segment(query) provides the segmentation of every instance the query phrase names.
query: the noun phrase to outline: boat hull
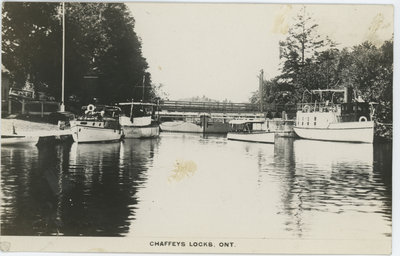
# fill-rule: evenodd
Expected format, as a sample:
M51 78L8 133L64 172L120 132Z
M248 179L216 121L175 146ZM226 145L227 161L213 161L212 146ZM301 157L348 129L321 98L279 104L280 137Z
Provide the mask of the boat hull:
M195 123L182 121L173 121L171 122L164 122L160 124L161 130L167 132L179 132L200 133L228 133L229 129L229 124L227 123L220 123L216 122L211 124L209 124L205 127L199 125Z
M104 142L119 141L121 138L122 134L121 130L117 129L99 128L87 126L80 125L76 125L73 129L74 129L72 135L75 142L81 143L100 142Z
M259 133L239 133L231 132L227 134L227 139L229 140L244 141L249 142L268 143L272 143L272 145L275 141L275 133L271 132Z
M151 138L158 137L159 135L160 129L158 125L155 125L151 126L122 126L124 137L128 139L131 138Z
M295 133L301 138L314 140L335 141L343 142L366 143L373 143L374 135L374 125L373 121L368 121L366 122L347 122L330 124L327 128L320 128L298 127L294 127Z

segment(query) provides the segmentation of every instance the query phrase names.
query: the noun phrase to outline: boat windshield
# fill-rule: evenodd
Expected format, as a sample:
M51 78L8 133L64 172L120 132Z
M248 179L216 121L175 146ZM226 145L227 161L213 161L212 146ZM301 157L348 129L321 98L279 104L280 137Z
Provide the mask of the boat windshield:
M121 107L123 115L127 116L128 117L137 117L152 116L154 117L156 111L156 107L157 105L153 103L132 102L128 102L126 103L119 103L118 105Z
M121 112L120 108L115 106L99 105L93 106L95 105L90 104L87 106L82 107L82 110L84 110L84 112L80 119L86 119L90 120L94 119L98 120L107 119L113 118L112 119L118 118Z

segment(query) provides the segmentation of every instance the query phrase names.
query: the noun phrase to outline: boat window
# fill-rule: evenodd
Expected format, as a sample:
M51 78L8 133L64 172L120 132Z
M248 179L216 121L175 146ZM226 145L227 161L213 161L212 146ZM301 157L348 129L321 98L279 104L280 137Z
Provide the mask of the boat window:
M99 126L101 126L101 123L99 123Z
M87 122L80 122L80 124L84 124L83 125L87 124Z
M314 120L314 126L316 126L316 122L317 118L315 115Z
M307 117L307 126L309 126L309 117Z
M95 123L91 124L94 126L95 126Z

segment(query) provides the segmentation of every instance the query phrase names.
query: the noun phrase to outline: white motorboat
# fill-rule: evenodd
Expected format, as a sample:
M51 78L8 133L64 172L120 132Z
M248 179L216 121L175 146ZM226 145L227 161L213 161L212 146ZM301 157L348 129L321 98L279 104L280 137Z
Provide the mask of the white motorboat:
M85 107L85 114L75 120L71 121L71 125L72 133L74 141L79 143L100 142L104 142L119 141L122 136L122 132L120 128L119 120L119 116L121 109L117 107L111 106L95 106L91 104Z
M331 101L321 99L313 103L299 103L296 115L296 124L294 128L295 133L301 138L314 140L335 141L346 142L369 143L373 143L374 135L374 124L371 113L372 105L366 102L358 101L347 103L347 90L313 90L311 95L315 94L319 94L322 99L324 93L331 93ZM335 93L344 93L343 102L335 103Z
M156 104L150 103L132 102L127 103L121 103L117 104L123 109L123 114L120 115L119 120L125 138L153 138L159 136L160 128L158 122L152 119L152 114L153 116L155 110ZM126 107L129 107L128 111L126 111Z
M265 143L275 143L275 133L270 131L266 128L266 124L265 120L233 120L229 122L231 126L231 131L227 135L227 140L232 140L252 142Z

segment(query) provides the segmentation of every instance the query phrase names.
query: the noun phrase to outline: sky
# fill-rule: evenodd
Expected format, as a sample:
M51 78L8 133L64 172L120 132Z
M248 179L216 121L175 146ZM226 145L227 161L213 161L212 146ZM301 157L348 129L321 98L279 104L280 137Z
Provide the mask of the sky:
M248 102L250 97L258 88L258 77L260 70L264 69L264 79L271 79L280 73L279 42L287 37L287 31L301 7L300 5L264 4L168 3L127 3L136 21L135 30L142 41L143 56L147 59L153 83L163 85L163 90L171 100L185 99L197 96L204 96L218 100L228 99L234 102ZM368 40L379 46L383 41L391 38L393 33L393 7L389 5L307 5L307 10L318 25L318 33L324 37L328 36L337 43L339 48L354 46Z

